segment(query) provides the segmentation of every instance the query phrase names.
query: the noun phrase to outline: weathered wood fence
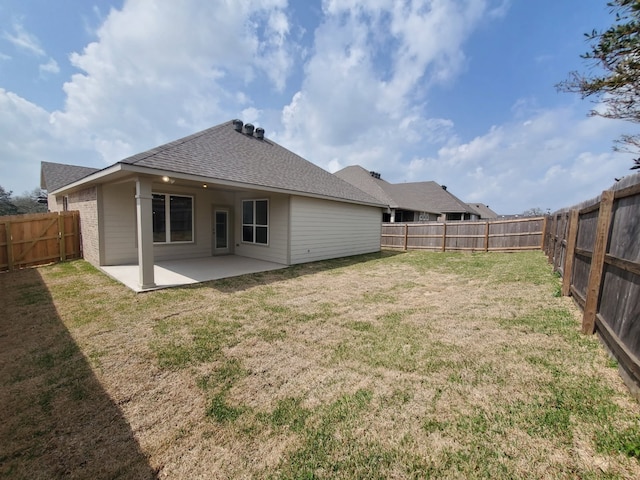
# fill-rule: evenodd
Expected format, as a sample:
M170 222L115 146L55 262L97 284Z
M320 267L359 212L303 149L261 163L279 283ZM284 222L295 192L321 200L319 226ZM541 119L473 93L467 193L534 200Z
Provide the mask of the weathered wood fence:
M381 246L388 248L399 248L405 250L417 249L437 251L470 251L474 252L538 250L542 249L546 217L532 217L515 219L472 222L468 221L461 222L397 223L382 223L382 233Z
M572 295L583 311L582 331L588 334L598 332L604 342L636 385L640 384L640 175L633 175L623 179L594 199L571 208L555 212L547 222L545 233L545 251L555 270L561 273L563 279L562 294Z
M68 212L33 214L9 216L0 216L0 271L9 271L21 268L81 257L80 242L79 211Z

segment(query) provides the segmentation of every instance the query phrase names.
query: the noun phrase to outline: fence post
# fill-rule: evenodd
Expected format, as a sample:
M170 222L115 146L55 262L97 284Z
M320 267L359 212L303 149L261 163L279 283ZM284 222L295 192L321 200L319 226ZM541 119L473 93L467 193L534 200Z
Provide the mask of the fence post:
M489 221L486 222L485 233L485 252L488 252L489 250L489 239L490 225Z
M548 262L555 265L555 258L554 260L556 237L555 239L557 220L557 214L554 214L553 219L552 217L550 227L549 242L547 246L547 250Z
M541 248L544 253L547 254L547 250L548 238L547 240L548 233L547 228L548 230L548 215L545 215L544 217L542 229L543 234L542 235L541 244Z
M65 219L59 211L58 213L58 224L59 240L60 258L61 262L66 260L66 250L65 227Z
M8 271L12 271L14 269L14 265L13 258L14 260L12 240L11 227L11 222L7 220L5 224L6 234L6 241L7 255Z
M443 227L442 244L442 252L446 252L446 239L447 225L444 221L443 223Z
M405 223L404 227L404 246L403 250L406 251L407 251L408 247L408 223Z
M563 274L562 295L567 297L570 293L570 291L572 276L572 271L574 262L575 250L577 239L579 216L579 210L573 209L570 214L568 230L566 242L567 244L565 254L565 263L563 269Z
M582 330L583 334L593 334L595 331L595 322L599 301L605 257L606 256L608 239L612 216L613 206L615 195L613 191L607 190L602 193L599 209L597 228L590 269L589 278L586 294L585 308L583 317Z

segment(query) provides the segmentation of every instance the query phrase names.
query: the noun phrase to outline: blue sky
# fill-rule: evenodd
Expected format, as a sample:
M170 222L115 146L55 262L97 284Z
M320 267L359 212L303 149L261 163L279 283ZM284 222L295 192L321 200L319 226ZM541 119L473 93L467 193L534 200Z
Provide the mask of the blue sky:
M0 11L0 185L18 195L39 186L40 160L103 168L127 156L237 117L265 128L267 136L331 172L355 164L380 172L388 182L437 181L466 202L483 202L499 213L519 213L530 208L559 209L595 196L630 171L631 156L612 152L612 141L622 133L634 133L632 124L586 116L593 104L572 94L558 93L554 86L572 70L586 71L580 54L589 50L583 33L609 26L613 20L604 0L325 0L184 0L177 2L154 0L87 1L3 0Z

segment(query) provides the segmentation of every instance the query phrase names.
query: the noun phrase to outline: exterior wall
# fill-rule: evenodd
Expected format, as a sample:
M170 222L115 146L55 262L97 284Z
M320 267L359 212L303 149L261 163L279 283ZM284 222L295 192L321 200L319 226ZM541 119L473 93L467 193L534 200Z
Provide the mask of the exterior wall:
M68 195L68 210L78 210L80 213L80 220L81 242L84 259L96 266L100 266L100 254L99 217L98 200L99 192L98 187L91 187ZM62 201L60 198L60 210L62 210Z
M104 265L133 264L137 263L136 231L136 214L135 183L122 183L113 185L103 185L103 204L103 231Z
M47 202L47 207L49 212L60 212L64 210L63 205L63 197L61 196L58 197L54 195L50 194L48 194Z
M291 245L290 264L294 264L340 257L380 251L381 219L382 208L372 207L339 202L293 196L291 200L291 212L290 216L291 228Z
M289 244L289 205L290 199L288 195L254 192L238 192L235 196L234 210L235 254L241 256L283 264L289 264L288 258ZM268 245L256 245L242 242L242 200L251 200L268 199L269 203L268 221L269 225L269 232Z
M103 186L103 223L101 231L104 239L104 265L136 264L138 262L135 191L135 182L119 183ZM233 207L234 196L228 193L198 188L177 187L159 183L153 185L152 192L192 196L194 200L194 242L179 244L154 244L154 257L155 261L162 260L204 257L212 254L212 209L213 205Z

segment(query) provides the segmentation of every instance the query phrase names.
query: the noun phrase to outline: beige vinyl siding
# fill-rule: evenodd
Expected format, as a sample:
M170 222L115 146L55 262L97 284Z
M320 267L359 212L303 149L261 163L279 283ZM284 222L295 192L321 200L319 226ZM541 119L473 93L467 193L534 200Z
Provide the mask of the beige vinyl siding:
M135 183L123 183L122 184L106 185L102 186L103 211L104 259L104 265L132 264L137 262L136 233L136 214Z
M381 208L324 200L301 197L296 197L291 198L291 252L290 263L294 264L352 255L375 252L380 250L381 221Z
M278 263L287 264L289 219L289 196L270 193L250 192L240 192L236 194L234 227L235 241L235 254L241 256ZM268 245L255 245L242 242L242 200L262 200L266 198L269 202L268 219L269 228L268 239Z

